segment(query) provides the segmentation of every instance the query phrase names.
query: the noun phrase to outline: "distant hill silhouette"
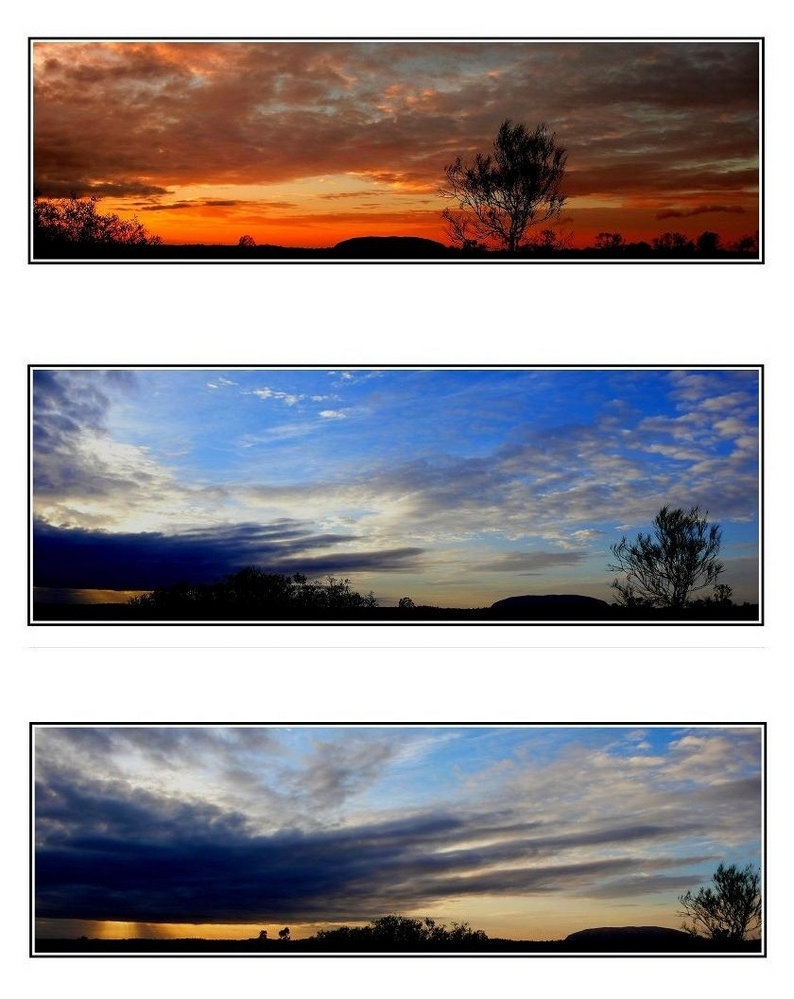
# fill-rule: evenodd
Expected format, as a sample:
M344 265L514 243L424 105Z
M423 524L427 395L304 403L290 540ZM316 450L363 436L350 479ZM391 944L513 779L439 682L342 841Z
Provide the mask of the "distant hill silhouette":
M702 950L702 938L697 938L683 931L671 928L651 925L643 926L609 926L585 929L568 935L564 942L585 951L619 951L623 950L631 952L646 951L685 951Z
M442 243L426 238L411 236L365 236L346 239L336 244L333 251L335 256L354 257L360 259L415 259L445 257L450 255L450 249Z
M492 604L490 610L498 616L509 619L540 620L596 620L614 616L610 605L604 601L593 597L571 594L551 594L547 595L524 595L508 597Z

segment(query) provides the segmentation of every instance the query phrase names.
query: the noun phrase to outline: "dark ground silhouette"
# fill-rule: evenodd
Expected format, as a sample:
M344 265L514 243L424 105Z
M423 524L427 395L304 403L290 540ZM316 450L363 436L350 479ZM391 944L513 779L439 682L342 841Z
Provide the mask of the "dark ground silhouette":
M456 193L447 192L458 200L471 182L478 188L473 203L488 202L495 193L494 214L499 219L512 216L520 232L512 225L507 233L500 223L477 223L478 212L463 211L468 221L460 222L461 212L444 211L442 216L452 228L452 245L413 235L361 236L346 239L326 248L285 247L271 244L259 245L251 234L242 235L236 244L164 244L159 236L148 231L135 215L130 221L98 211L99 197L44 198L38 189L34 192L31 233L32 261L85 260L125 260L148 261L186 260L255 261L268 260L404 261L417 260L502 260L525 261L534 259L613 260L759 259L758 231L725 245L719 233L706 230L694 240L679 232L664 232L649 241L626 243L620 232L599 232L593 245L581 250L569 247L573 233L564 234L552 228L541 229L529 238L524 238L525 229L557 217L565 199L557 190L565 165L565 153L541 125L532 134L507 120L502 124L495 148L503 137L505 159L477 156L480 166L476 177L459 161L447 168L446 175ZM504 188L513 186L515 173L515 159L524 173L536 174L543 162L545 182L537 189L520 186L505 201ZM491 240L470 239L473 218L473 233L481 235L482 224L503 249L494 249ZM508 209L515 197L519 197L519 205ZM471 206L464 194L461 207ZM532 210L531 221L521 207ZM543 204L549 211L537 213Z
M283 246L268 244L250 246L235 244L153 244L148 245L104 244L85 246L77 244L34 245L33 261L92 260L147 261L202 260L245 262L282 261L386 261L395 262L417 260L449 262L464 261L498 262L565 261L594 262L636 261L759 260L758 250L729 248L705 253L692 244L671 249L657 248L644 241L622 245L616 249L589 247L583 249L538 245L512 253L480 247L454 248L433 240L411 236L362 236L345 240L333 246L320 248Z
M455 937L454 930L438 936L420 937L409 933L401 937L392 937L372 931L371 927L343 927L303 939L280 939L212 940L198 938L105 940L85 938L38 938L35 943L35 953L74 953L78 954L145 953L243 953L267 956L301 955L309 953L502 954L534 953L543 954L762 954L762 944L759 939L730 944L691 935L679 930L653 926L588 928L558 940L517 940L487 937L482 931L472 931L467 928Z
M363 596L352 588L350 580L329 577L324 581L313 581L299 573L289 576L249 566L213 584L191 584L187 582L159 588L125 603L77 604L34 602L32 621L105 622L183 621L188 622L232 621L273 622L307 621L343 623L350 622L398 624L456 622L487 623L548 623L564 621L584 623L659 622L758 621L758 604L715 603L707 600L694 601L683 609L627 607L583 595L567 594L513 596L484 607L458 608L418 605L404 597L396 607L381 607L372 593Z
M543 621L616 622L625 621L739 621L758 620L757 604L737 605L729 601L696 600L682 609L630 607L576 594L530 594L498 600L489 607L455 608L418 605L405 596L396 607L380 607L373 593L362 595L352 588L350 580L329 576L322 582L296 572L291 576L248 565L212 584L182 582L156 589L123 603L85 604L33 603L33 621L314 621L390 623L412 623L450 621L495 622Z

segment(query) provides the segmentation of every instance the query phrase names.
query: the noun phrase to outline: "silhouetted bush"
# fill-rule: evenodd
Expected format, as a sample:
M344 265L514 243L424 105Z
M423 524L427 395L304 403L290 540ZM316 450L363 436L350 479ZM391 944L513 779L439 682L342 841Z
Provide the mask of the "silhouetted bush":
M325 582L311 581L304 575L297 573L291 576L268 572L250 565L230 575L219 583L194 585L182 582L132 598L128 605L143 617L159 619L220 620L268 619L343 618L374 610L378 603L373 594L362 595L352 589L350 580L328 576Z
M428 917L422 919L393 915L388 915L372 922L366 927L341 927L337 929L317 932L315 939L323 950L354 951L401 951L406 952L451 950L458 951L482 949L489 939L483 930L472 930L468 923L453 923L450 928Z
M36 197L33 206L33 237L34 255L46 257L83 255L88 252L91 256L102 255L103 250L121 247L125 249L158 246L162 243L160 237L150 235L136 217L131 220L124 220L114 214L103 215L97 211L98 195L85 199L74 197L66 199L48 199Z

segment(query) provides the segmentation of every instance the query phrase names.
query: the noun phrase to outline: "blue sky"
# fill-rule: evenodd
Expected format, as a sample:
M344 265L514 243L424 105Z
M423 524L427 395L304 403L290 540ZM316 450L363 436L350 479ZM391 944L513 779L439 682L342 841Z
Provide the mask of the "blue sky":
M137 590L167 583L176 570L204 582L247 564L320 578L328 574L348 576L362 593L372 591L384 607L409 594L415 602L446 606L485 606L502 597L525 593L580 593L610 600L609 544L647 528L661 505L698 506L723 526L723 578L739 600L758 600L759 371L751 369L356 369L36 369L33 373L34 585L65 590Z
M364 922L392 912L468 922L492 936L546 940L595 925L679 925L677 896L708 881L718 863L762 864L762 733L759 727L314 727L37 727L35 732L36 917L42 935L198 935L253 935L288 923L297 937L339 922Z

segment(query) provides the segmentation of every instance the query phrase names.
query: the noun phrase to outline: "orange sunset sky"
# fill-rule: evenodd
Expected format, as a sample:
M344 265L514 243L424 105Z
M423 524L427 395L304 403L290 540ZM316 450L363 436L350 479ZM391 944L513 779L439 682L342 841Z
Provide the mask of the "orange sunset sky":
M507 117L533 126L545 121L569 154L563 190L568 199L556 228L575 247L591 246L600 231L620 232L629 243L677 230L693 240L706 229L719 232L725 244L759 229L759 128L760 43L756 40L646 42L394 41L107 42L32 41L32 169L34 187L43 197L101 196L100 212L134 216L166 243L235 244L245 233L261 244L320 247L361 235L416 235L449 242L440 213L450 203L439 196L446 164L489 149L500 123Z

